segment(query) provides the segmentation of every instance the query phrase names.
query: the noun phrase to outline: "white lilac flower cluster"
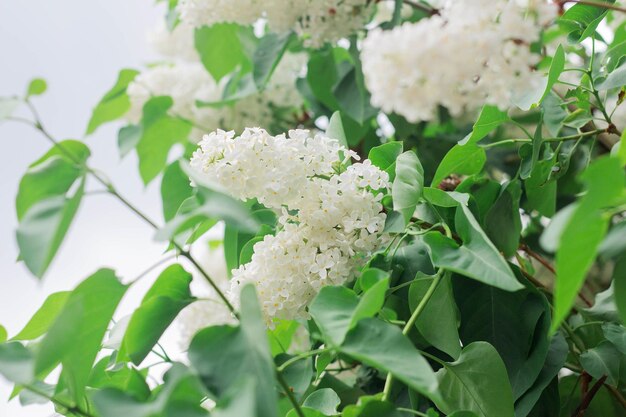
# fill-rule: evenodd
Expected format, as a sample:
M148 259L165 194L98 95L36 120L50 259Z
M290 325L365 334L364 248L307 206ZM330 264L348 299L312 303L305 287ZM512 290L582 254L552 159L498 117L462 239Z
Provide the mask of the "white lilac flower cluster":
M350 159L359 159L356 154L340 145L338 141L319 134L311 137L308 130L291 130L288 135L271 136L264 129L245 129L241 136L219 130L204 137L191 160L191 166L206 178L223 186L234 196L243 200L255 198L266 207L280 211L279 230L276 235L266 235L263 240L255 244L251 262L234 270L228 295L236 306L241 286L252 282L256 287L269 326L275 318L288 319L307 318L306 307L322 286L342 284L353 277L365 258L380 247L382 232L386 217L380 200L390 187L388 175L366 160L361 163L347 164Z
M170 96L173 100L173 105L169 113L189 120L194 126L190 137L197 142L204 132L220 128L224 128L242 131L246 126L255 125L267 126L274 122L276 109L282 109L294 114L300 114L303 101L296 87L296 80L302 74L306 64L305 54L285 54L276 68L265 90L244 97L232 104L220 107L198 106L198 102L219 102L223 97L226 79L217 83L203 66L195 49L193 27L180 22L171 32L163 25L150 35L151 41L156 50L166 57L167 61L147 68L130 83L127 90L131 105L126 117L132 124L141 121L143 105L153 96Z
M516 96L540 85L541 78L533 69L541 57L531 52L531 44L539 40L542 27L555 16L556 8L544 0L466 0L445 2L437 15L412 23L406 23L389 31L372 30L364 41L361 56L366 84L372 95L372 104L388 113L397 112L413 122L434 119L439 106L445 106L454 116L480 108L484 103L506 108Z
M181 0L178 4L178 9L182 21L195 26L209 25L222 22L230 22L248 25L262 18L266 19L271 30L278 32L293 30L299 35L305 38L305 43L311 46L318 47L327 42L332 42L350 35L363 27L372 18L374 0L218 0Z

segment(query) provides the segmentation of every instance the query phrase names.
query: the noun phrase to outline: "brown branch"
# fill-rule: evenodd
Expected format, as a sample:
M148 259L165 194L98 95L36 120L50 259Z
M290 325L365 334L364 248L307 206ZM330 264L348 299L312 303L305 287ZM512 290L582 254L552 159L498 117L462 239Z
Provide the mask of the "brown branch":
M580 405L576 409L572 415L572 417L583 417L588 407L596 394L602 386L607 378L606 374L596 382L593 386L587 393L582 400Z
M596 1L580 0L561 0L556 2L557 5L562 6L568 3L577 3L582 5L586 5L595 7L607 9L621 12L626 13L626 8L621 7L613 5L614 4L595 2Z

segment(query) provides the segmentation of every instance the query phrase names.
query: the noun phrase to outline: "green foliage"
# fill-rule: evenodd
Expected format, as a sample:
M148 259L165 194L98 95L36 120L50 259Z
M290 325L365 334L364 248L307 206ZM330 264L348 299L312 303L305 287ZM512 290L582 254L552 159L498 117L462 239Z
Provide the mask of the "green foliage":
M207 71L211 74L216 81L220 80L226 75L237 68L244 69L249 71L252 65L251 60L247 53L245 41L253 36L250 28L242 27L235 24L227 23L221 23L196 29L195 34L195 46ZM260 79L271 76L271 71L265 70L266 74L260 77ZM274 63L269 66L273 67Z
M412 151L408 151L398 156L396 160L395 178L392 187L392 194L394 205L394 210L402 214L407 225L409 222L421 197L424 184L424 173L423 168L416 154Z
M94 109L86 131L87 135L93 133L100 125L117 119L124 115L130 107L130 102L125 90L138 74L138 70L124 69L120 71L117 81L114 86L107 92Z
M45 80L40 78L36 78L30 81L27 91L27 97L40 95L44 93L47 89L47 84Z

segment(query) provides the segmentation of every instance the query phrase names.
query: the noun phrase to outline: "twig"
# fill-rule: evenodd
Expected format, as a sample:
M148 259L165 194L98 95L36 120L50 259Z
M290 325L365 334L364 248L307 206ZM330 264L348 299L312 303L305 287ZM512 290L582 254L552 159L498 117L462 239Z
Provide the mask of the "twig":
M607 3L601 3L593 1L583 0L560 0L556 3L561 6L567 3L577 3L582 5L586 5L595 7L607 9L621 12L626 13L626 8L624 8Z
M607 378L606 374L596 382L593 386L587 393L582 400L580 405L576 409L572 415L572 417L583 417L588 407L596 394L602 386Z

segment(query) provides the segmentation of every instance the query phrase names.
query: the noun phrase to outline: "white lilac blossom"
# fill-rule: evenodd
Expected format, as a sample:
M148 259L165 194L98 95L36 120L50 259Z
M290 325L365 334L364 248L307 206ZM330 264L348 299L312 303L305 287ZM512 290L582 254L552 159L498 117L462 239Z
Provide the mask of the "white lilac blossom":
M218 102L223 98L224 82L216 83L200 62L191 62L181 61L170 64L159 64L147 69L137 76L127 89L131 105L126 117L131 123L137 123L141 120L143 106L151 97L162 96L170 96L174 102L169 114L189 120L194 126L190 138L197 142L205 131L228 127L240 132L248 125L270 125L275 119L275 111L282 110L295 115L301 112L302 100L295 86L297 77L301 74L306 60L302 54L286 54L277 67L265 90L245 97L230 105L225 105L221 107L199 106L197 102Z
M160 21L156 28L148 35L148 41L157 53L169 59L177 61L179 60L193 62L199 62L199 56L195 48L194 39L194 32L195 28L192 25L181 22L172 29L168 28L164 21Z
M273 318L288 319L307 318L306 306L323 286L343 284L354 277L364 260L382 245L381 237L386 217L380 200L390 187L388 175L366 160L361 163L347 164L350 159L358 159L357 155L344 147L336 140L320 134L311 137L307 130L291 130L288 135L271 136L263 129L246 129L240 137L231 132L217 131L205 136L191 159L191 166L209 180L217 183L229 190L232 195L243 200L254 198L267 207L280 211L279 230L275 235L266 235L263 240L254 245L254 253L250 262L234 270L228 297L237 305L241 286L252 282L256 287L267 322L271 327Z
M364 27L371 18L374 1L367 0L213 0L180 0L178 8L182 21L195 26L209 25L222 22L230 22L248 25L262 18L266 19L270 28L277 32L284 32L292 30L304 37L307 44L313 46L320 46L327 42L332 42L345 37Z
M555 16L555 7L544 1L488 0L465 0L444 3L438 14L414 23L407 23L388 31L372 30L364 41L361 56L366 84L372 95L372 104L388 113L397 112L413 122L435 118L439 106L445 106L454 116L479 108L485 103L507 108L514 97L540 84L541 78L532 68L541 60L539 55L532 53L530 45L539 39L543 25Z

